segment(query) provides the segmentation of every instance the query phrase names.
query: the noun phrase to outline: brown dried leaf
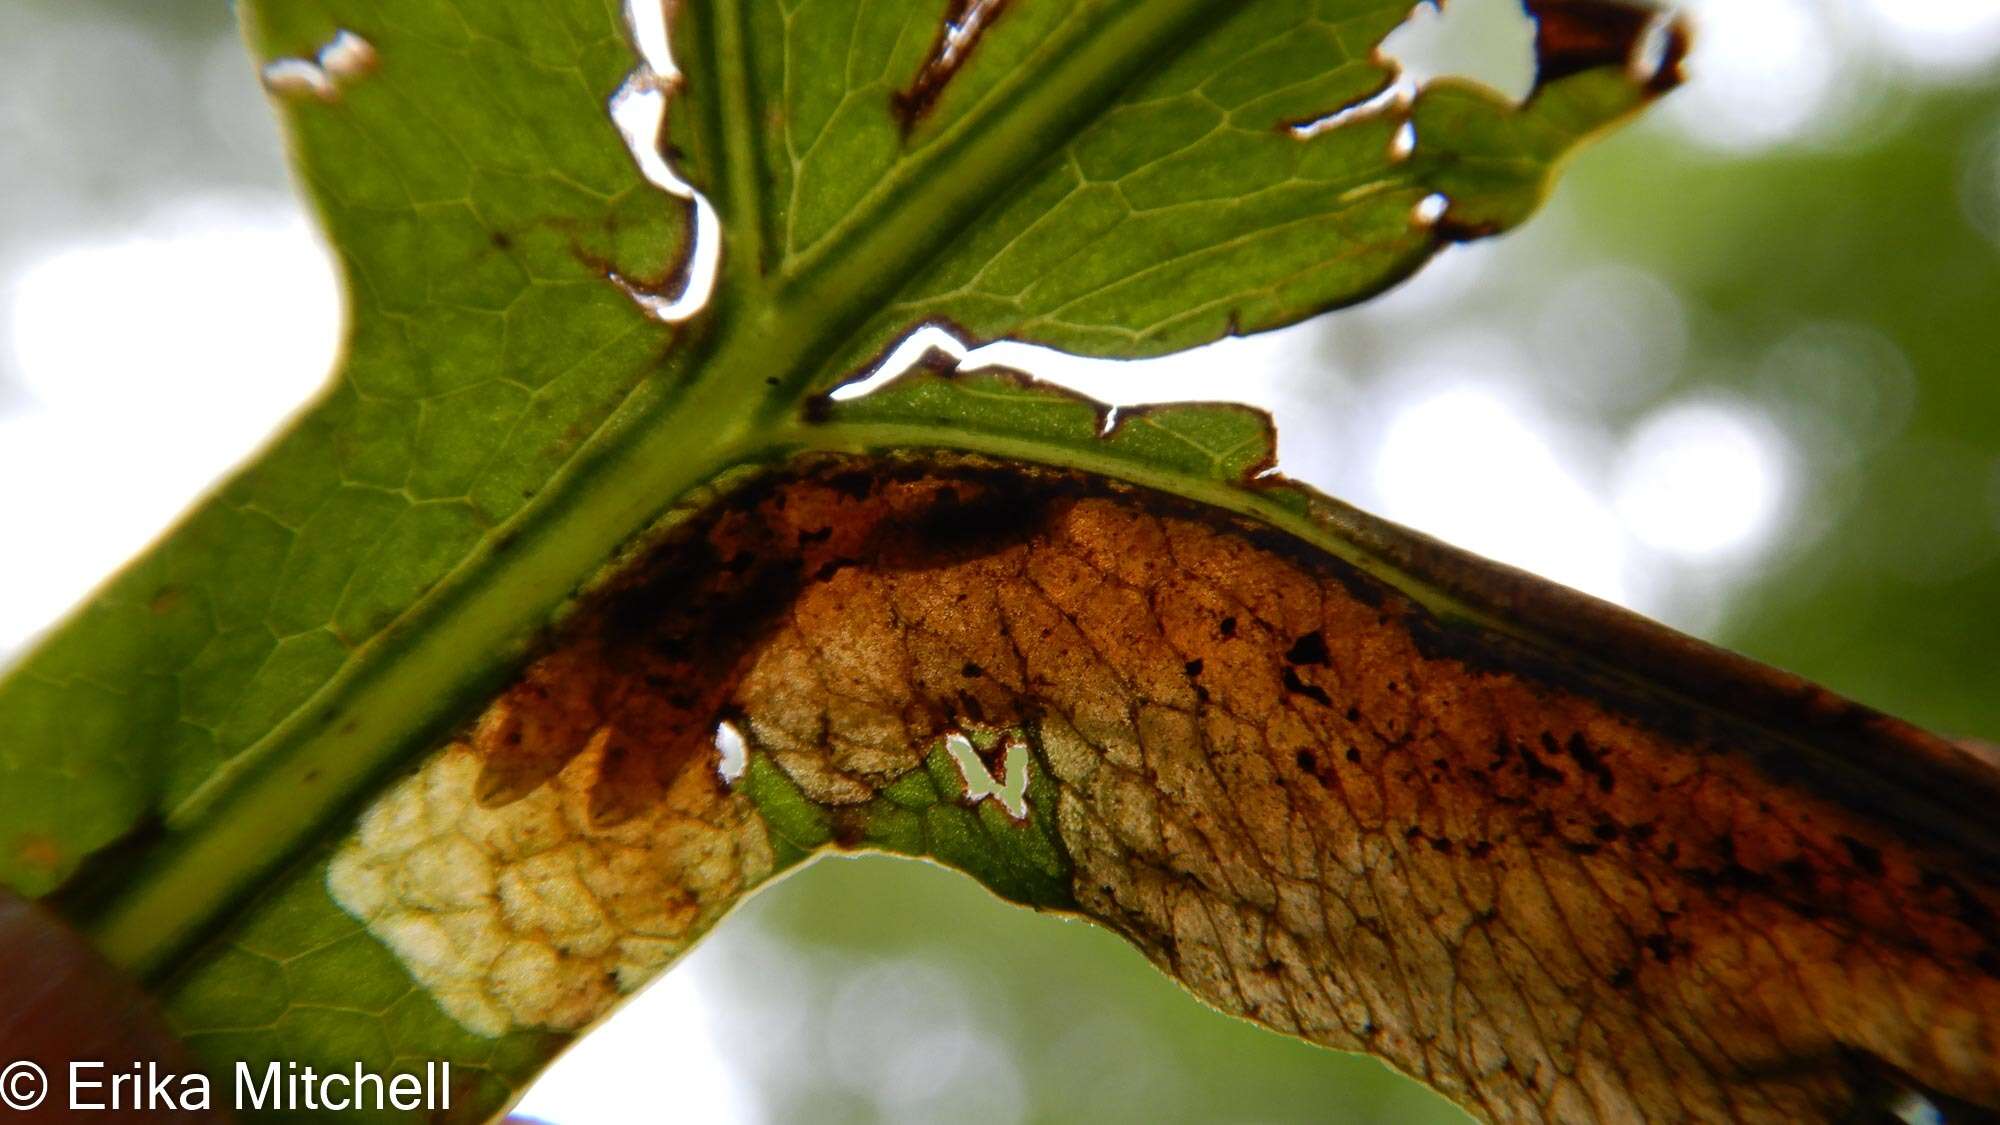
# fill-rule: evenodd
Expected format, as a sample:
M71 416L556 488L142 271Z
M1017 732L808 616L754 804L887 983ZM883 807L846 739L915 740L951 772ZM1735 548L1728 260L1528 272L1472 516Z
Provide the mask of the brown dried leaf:
M2000 903L1990 830L1960 815L1995 787L1989 763L1806 685L1404 534L1385 553L1447 588L1482 566L1484 590L1519 620L1567 619L1568 643L1527 640L1435 614L1401 591L1293 538L1179 501L1072 473L935 458L820 461L749 487L701 517L594 603L496 705L471 743L486 758L480 796L503 804L591 748L603 750L589 799L593 820L612 824L660 799L729 716L837 826L920 763L941 733L970 727L1021 731L1052 782L1026 799L1055 810L1077 910L1125 935L1161 968L1216 1008L1319 1043L1380 1055L1492 1121L1831 1121L1901 1082L2000 1107ZM1648 680L1603 671L1607 651Z

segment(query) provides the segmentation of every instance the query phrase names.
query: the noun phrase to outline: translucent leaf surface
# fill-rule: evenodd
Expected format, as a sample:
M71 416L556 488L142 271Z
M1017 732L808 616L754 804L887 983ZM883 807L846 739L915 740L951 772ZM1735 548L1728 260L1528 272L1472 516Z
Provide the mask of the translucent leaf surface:
M392 640L383 636L457 569L491 553L497 537L646 376L670 338L606 277L670 278L686 247L685 207L643 181L603 109L633 63L615 4L275 4L247 7L253 44L265 59L312 57L341 30L364 27L373 57L326 94L293 91L280 97L298 163L346 274L350 325L345 359L329 391L274 444L71 619L0 686L0 879L35 894L56 885L93 851L146 825L180 824L236 771L253 769L277 730L300 722L310 700L357 673Z
M1500 233L1527 218L1574 147L1674 84L1683 39L1650 11L1598 0L1537 0L1537 86L1523 105L1457 80L1402 92L1375 47L1408 11L1377 0L680 3L666 153L720 215L713 296L672 327L649 312L690 273L693 209L643 177L605 110L636 65L617 6L601 0L255 0L244 20L348 283L348 346L330 388L293 426L0 682L0 879L51 902L162 996L173 1025L203 1057L388 1068L453 1061L455 1120L491 1114L559 1047L668 964L760 883L831 849L932 857L1015 901L1106 923L1211 1005L1319 1043L1376 1052L1492 1118L1830 1118L1899 1081L1990 1104L1996 1051L1990 762L1826 694L1369 518L1276 478L1269 420L1240 406L1108 409L1008 371L955 372L936 361L855 399L828 398L921 324L1131 358L1283 325L1380 292L1449 242ZM713 769L723 732L747 747L740 777Z

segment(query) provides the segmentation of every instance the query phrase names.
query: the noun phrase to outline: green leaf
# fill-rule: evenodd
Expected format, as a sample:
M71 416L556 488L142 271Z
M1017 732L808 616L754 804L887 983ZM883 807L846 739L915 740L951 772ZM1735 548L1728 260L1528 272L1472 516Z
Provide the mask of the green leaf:
M1240 484L1275 465L1275 434L1268 414L1237 404L1174 404L1113 411L1092 399L1004 368L959 373L935 357L862 398L835 403L811 427L817 442L837 448L846 429L869 430L872 445L921 444L925 432L948 432L990 443L1016 442L1016 453L1062 451L1066 464L1087 457L1116 465L1129 480L1138 476ZM987 451L1003 452L1001 444L985 444Z
M33 894L61 883L87 855L148 823L177 828L263 759L275 731L303 720L312 700L360 673L416 605L437 597L451 572L491 552L498 534L644 382L671 338L605 277L664 280L679 270L688 235L685 208L640 177L603 110L632 65L615 3L478 5L246 4L251 40L261 58L310 57L339 30L364 27L378 62L326 99L296 94L281 102L298 164L346 275L351 329L338 378L289 431L89 604L0 685L6 829L0 836L0 879Z
M245 32L279 100L298 171L342 264L350 317L345 351L328 389L285 432L0 681L0 882L58 903L113 960L162 985L181 1029L213 1058L455 1059L475 1086L457 1108L475 1117L497 1106L563 1039L697 938L744 893L830 842L936 856L1023 903L1072 907L1065 837L1042 805L1016 824L995 800L973 800L937 751L844 812L758 732L745 786L716 795L656 776L667 795L606 838L649 857L650 891L677 905L617 951L510 939L535 902L576 903L580 892L548 890L514 812L463 809L463 835L397 836L385 808L433 808L407 777L450 779L459 798L490 783L449 736L508 684L558 620L588 621L649 554L802 454L947 450L1085 470L1265 521L1447 607L1466 599L1426 585L1395 541L1255 478L1273 464L1268 420L1242 407L1127 410L1107 429L1104 408L1004 373L920 372L851 403L824 399L920 324L948 323L970 338L1018 337L1092 355L1142 357L1295 322L1391 286L1450 240L1499 232L1527 217L1570 149L1672 83L1636 66L1641 18L1602 0L1540 3L1546 70L1524 107L1454 83L1399 101L1375 46L1408 12L1402 0L1121 0L1111 3L810 0L678 4L668 152L720 214L719 271L709 304L684 325L661 324L633 295L675 292L691 260L692 207L646 182L605 111L637 63L615 0L245 0ZM391 887L396 850L464 843L486 857L445 890L507 903L506 925L454 932ZM533 986L547 959L593 966L595 985L556 1006ZM1626 13L1620 32L1582 51L1552 35L1575 11ZM551 769L526 799L591 820L604 806ZM585 757L612 771L628 749L597 740ZM1028 771L1045 785L1063 768L1043 745Z
M1472 236L1472 228L1412 221L1418 204L1441 191L1477 213L1477 234L1497 233L1523 218L1545 191L1547 169L1579 140L1642 104L1650 91L1625 75L1624 57L1551 80L1520 110L1473 86L1449 83L1418 99L1413 146L1399 138L1413 111L1396 100L1373 106L1395 77L1374 46L1409 14L1401 0L1298 0L1217 6L1184 0L1138 5L993 4L951 63L937 62L948 5L845 3L749 6L740 12L684 5L675 33L691 83L674 116L690 177L714 196L742 272L771 282L828 318L827 354L805 377L820 389L847 378L918 323L951 323L971 339L1023 338L1082 354L1134 357L1166 353L1234 334L1278 327L1368 296L1409 274L1449 238Z

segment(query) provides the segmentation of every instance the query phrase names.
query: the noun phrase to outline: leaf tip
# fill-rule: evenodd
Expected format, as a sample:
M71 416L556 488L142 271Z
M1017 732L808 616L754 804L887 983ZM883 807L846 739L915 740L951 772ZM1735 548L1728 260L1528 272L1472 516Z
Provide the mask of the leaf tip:
M1526 6L1535 23L1536 92L1567 77L1602 67L1622 67L1652 97L1677 87L1685 79L1684 64L1689 46L1689 35L1684 21L1660 9L1618 0L1526 0Z

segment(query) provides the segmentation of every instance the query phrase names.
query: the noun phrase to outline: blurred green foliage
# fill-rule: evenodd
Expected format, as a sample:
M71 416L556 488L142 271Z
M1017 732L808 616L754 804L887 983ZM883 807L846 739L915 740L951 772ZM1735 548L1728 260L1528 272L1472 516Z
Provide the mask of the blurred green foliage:
M1974 228L1963 197L1969 161L2000 125L2000 85L1940 92L1893 91L1881 133L1852 137L1838 150L1727 159L1689 149L1655 127L1617 138L1576 169L1570 190L1577 258L1616 259L1656 273L1678 291L1689 310L1693 348L1686 378L1763 393L1780 422L1826 407L1835 389L1826 378L1793 380L1783 391L1758 384L1759 360L1799 329L1832 321L1880 332L1908 361L1908 418L1898 430L1870 435L1831 433L1804 451L1816 533L1749 577L1713 639L1944 733L2000 739L2000 374L2000 248ZM1894 427L1893 404L1881 402L1875 423Z

